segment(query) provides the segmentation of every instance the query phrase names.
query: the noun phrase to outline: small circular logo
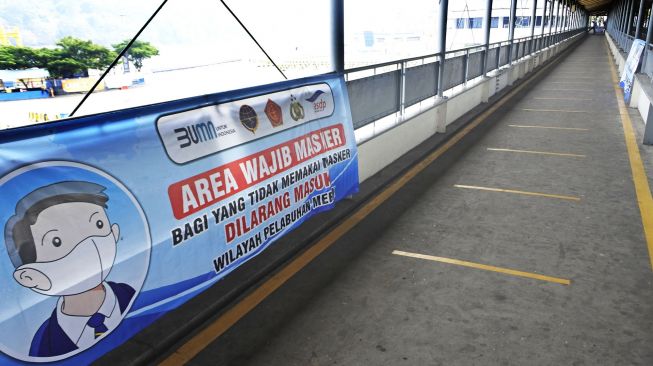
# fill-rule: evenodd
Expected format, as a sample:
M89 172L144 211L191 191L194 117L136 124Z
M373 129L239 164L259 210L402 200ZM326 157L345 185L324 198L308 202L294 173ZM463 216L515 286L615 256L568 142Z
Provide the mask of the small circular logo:
M245 128L254 133L258 127L258 117L255 111L251 106L247 105L241 105L239 112L239 117L242 124Z
M297 121L304 118L305 117L304 110L304 109L300 102L292 95L291 96L290 110L291 118L295 121Z

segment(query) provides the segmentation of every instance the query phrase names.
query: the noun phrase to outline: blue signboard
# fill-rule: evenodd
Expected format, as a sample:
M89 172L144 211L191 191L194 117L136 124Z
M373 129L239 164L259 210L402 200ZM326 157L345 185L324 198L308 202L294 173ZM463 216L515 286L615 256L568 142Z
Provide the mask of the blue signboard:
M337 201L358 191L357 152L344 80L337 76L325 76L194 98L0 132L0 241L0 297L0 365L48 362L73 365L87 364L118 346L158 318L208 288L314 214L333 208Z

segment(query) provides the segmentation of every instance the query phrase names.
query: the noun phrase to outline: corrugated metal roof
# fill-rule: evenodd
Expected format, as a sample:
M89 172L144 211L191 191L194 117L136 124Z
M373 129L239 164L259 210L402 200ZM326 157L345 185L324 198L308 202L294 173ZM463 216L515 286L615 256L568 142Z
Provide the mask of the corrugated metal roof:
M591 12L599 10L607 10L613 1L614 0L580 0L578 1L587 11Z

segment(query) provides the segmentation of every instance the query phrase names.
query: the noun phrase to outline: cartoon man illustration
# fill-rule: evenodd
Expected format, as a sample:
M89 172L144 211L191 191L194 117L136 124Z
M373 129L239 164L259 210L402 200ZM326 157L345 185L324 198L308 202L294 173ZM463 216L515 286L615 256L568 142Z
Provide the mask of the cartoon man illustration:
M56 307L34 335L29 354L34 357L51 357L90 347L118 326L136 292L128 284L106 281L115 261L120 231L118 224L111 224L106 211L109 198L104 192L105 187L94 183L79 181L66 181L38 188L25 196L17 202L15 215L10 218L5 227L5 243L15 269L14 278L20 285L43 295L59 297Z

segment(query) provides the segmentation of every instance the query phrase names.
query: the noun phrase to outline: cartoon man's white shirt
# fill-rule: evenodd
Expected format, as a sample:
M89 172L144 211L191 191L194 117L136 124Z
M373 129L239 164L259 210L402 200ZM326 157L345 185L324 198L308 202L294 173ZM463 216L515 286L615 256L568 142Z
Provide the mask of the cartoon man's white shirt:
M87 325L90 316L73 316L63 313L62 309L64 301L64 297L60 297L57 306L57 320L59 325L70 339L80 348L84 349L91 346L96 343L95 332L93 328ZM105 281L103 285L106 291L105 299L98 312L106 316L104 323L108 330L105 334L107 334L118 326L123 318L119 306L116 296L110 286Z

